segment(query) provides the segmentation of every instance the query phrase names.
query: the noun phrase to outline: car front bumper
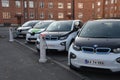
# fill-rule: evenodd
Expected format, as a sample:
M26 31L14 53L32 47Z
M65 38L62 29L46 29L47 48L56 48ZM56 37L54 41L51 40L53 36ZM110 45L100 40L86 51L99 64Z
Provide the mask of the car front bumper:
M26 41L32 42L36 42L37 41L37 37L40 35L38 34L31 35L30 33L27 33L26 36Z
M64 51L66 50L66 41L65 40L59 41L60 40L53 41L49 40L51 41L46 41L46 48L51 50ZM40 39L37 39L36 46L37 50L38 49L40 48L39 44L40 46Z
M77 51L72 48L72 45L69 50L68 62L69 66L71 64L78 68L83 67L90 67L94 68L107 69L112 70L110 71L115 72L120 71L120 63L119 63L115 60L120 57L120 54L108 53L110 54L97 54L93 53L93 54L80 51ZM76 58L70 58L70 54L72 54L76 55Z

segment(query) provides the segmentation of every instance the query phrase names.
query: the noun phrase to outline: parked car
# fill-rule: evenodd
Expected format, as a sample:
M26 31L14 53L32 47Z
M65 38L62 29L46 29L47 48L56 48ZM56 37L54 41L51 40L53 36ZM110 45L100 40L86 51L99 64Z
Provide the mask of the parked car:
M101 20L97 20L89 21L83 26L81 30L76 37L75 40L70 47L68 57L68 65L73 69L84 67L96 68L101 69L109 70L113 72L120 71L120 20L110 19L103 19Z
M35 25L32 29L28 30L26 37L26 41L29 42L36 42L37 38L41 32L42 32L55 20L43 20L45 21L41 21Z
M33 28L34 25L40 21L38 20L33 20L25 22L22 26L17 28L16 30L16 34L14 34L16 38L17 37L25 37L27 32L28 32L29 29Z
M43 32L41 33L45 35L46 45L47 43L47 49L52 50L64 51L68 51L70 45L74 40L74 39L76 36L79 28L81 28L81 26L83 23L79 20L62 20L60 21L56 21L50 24L47 29ZM39 51L40 38L37 38L37 42L36 46L38 51Z

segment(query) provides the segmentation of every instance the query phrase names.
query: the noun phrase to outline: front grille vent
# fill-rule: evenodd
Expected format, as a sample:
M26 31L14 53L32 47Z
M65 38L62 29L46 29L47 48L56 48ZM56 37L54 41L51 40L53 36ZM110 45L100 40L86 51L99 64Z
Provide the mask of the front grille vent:
M97 54L110 53L111 49L109 48L100 47L96 48L92 47L81 47L82 51L85 52L96 53Z

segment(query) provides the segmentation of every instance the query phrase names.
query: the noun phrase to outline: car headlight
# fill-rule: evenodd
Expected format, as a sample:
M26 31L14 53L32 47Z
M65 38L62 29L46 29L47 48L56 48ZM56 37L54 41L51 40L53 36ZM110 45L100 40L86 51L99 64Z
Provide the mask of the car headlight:
M67 39L68 36L62 36L58 39L61 40Z
M81 49L81 47L77 45L73 44L73 49L77 51L80 51Z
M120 53L120 48L117 48L112 50L114 51L112 52L116 53Z

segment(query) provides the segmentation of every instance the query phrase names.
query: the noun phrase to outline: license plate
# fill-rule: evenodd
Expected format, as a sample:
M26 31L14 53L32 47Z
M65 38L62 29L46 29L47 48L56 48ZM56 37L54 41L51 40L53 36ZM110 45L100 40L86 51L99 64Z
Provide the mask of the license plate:
M35 42L37 40L31 40L31 42Z
M89 64L98 65L104 65L104 62L102 61L90 60L85 59L85 64Z
M23 37L23 35L19 35L19 37Z
M54 47L54 45L46 45L49 47Z

